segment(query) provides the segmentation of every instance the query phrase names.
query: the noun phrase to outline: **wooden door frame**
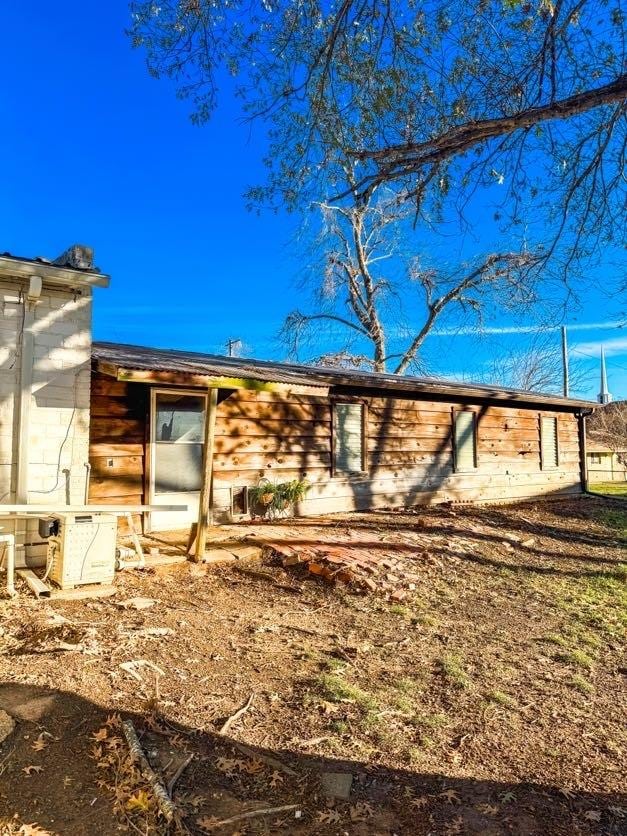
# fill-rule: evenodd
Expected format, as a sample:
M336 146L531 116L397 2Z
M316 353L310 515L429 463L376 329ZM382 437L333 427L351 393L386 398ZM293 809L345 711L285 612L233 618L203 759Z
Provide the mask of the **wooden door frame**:
M170 394L191 395L204 398L203 440L203 461L204 459L204 426L208 416L208 390L161 386L150 387L147 453L146 460L147 470L146 475L148 504L155 504L154 480L156 443L154 438L155 430L155 420L156 398L158 394ZM144 529L149 534L152 529L151 513L147 512Z

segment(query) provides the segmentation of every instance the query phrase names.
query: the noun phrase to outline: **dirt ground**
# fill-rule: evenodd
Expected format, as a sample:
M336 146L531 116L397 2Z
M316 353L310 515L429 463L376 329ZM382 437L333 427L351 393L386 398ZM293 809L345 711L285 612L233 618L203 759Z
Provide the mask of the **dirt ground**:
M284 523L288 543L296 525L307 539L394 555L414 580L401 602L312 576L301 566L283 568L271 554L261 563L212 567L188 564L119 573L116 596L100 600L41 602L22 588L19 599L0 601L0 707L16 721L15 729L0 745L0 835L158 833L386 835L397 834L627 834L625 659L627 503L618 499L585 499L504 507L443 507L396 510ZM152 787L130 759L122 724L131 719L150 762L172 795L176 814L170 825L159 811Z

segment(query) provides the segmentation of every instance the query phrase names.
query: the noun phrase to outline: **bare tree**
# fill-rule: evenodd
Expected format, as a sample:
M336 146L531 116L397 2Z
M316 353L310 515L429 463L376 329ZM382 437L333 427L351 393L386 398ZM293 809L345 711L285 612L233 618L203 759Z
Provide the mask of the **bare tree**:
M531 306L535 300L536 271L542 257L527 251L489 254L476 262L451 271L422 266L418 258L400 258L403 229L411 209L389 190L380 194L373 188L367 196L354 194L352 203L339 204L319 203L323 221L320 237L324 261L324 277L322 282L314 274L313 311L294 310L287 318L282 335L292 357L298 357L301 348L319 345L322 337L340 347L316 359L325 363L368 367L377 372L390 370L401 375L409 368L426 372L420 356L423 344L444 313L456 308L473 314L478 321L485 306L490 303L517 310ZM399 332L404 336L402 351L389 352L391 331L399 342ZM402 314L408 300L420 310L409 321ZM366 354L358 350L365 345L369 348ZM392 278L401 269L401 278Z
M602 443L615 452L619 454L618 458L621 464L627 464L627 401L617 401L597 409L587 420L587 431L590 438Z
M504 350L502 348L495 350L492 362L482 377L486 382L524 391L529 391L561 394L563 389L563 363L560 343L555 329L538 330L526 347ZM586 388L590 375L584 364L576 360L571 360L569 364L570 380L570 389L574 392Z

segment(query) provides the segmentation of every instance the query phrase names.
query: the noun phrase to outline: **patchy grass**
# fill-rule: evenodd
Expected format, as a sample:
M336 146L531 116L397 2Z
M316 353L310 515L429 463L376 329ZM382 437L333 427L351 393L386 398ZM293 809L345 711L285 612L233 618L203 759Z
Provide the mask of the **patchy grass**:
M610 496L623 496L627 497L627 482L606 482L604 483L597 483L589 485L589 490L593 493Z
M513 708L516 706L516 702L511 696L500 690L494 690L489 692L486 696L487 701L508 708Z
M443 656L440 660L440 669L446 681L452 686L457 689L462 690L469 688L470 684L470 679L463 666L464 664L463 657L458 653L450 653Z
M562 653L558 653L555 658L559 661L575 667L580 667L588 670L592 668L594 661L585 651L579 649L575 649L570 651Z
M358 686L348 682L340 674L330 674L324 673L319 675L316 681L317 688L326 699L332 702L350 702L355 704L367 711L373 711L378 708L378 704L373 696Z
M617 508L619 509L605 509L599 512L598 518L600 522L608 527L617 531L624 536L627 534L627 509Z
M572 676L568 682L569 687L574 689L585 695L593 694L594 690L594 686L587 680L579 674L576 674Z

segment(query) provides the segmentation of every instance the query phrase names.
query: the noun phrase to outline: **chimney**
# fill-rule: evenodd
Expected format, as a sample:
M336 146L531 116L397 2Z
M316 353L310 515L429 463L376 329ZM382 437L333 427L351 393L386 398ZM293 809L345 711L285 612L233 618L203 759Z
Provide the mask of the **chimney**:
M57 266L64 267L69 267L88 270L93 269L94 253L93 248L79 244L75 244L66 249L58 258L54 259L52 263Z

